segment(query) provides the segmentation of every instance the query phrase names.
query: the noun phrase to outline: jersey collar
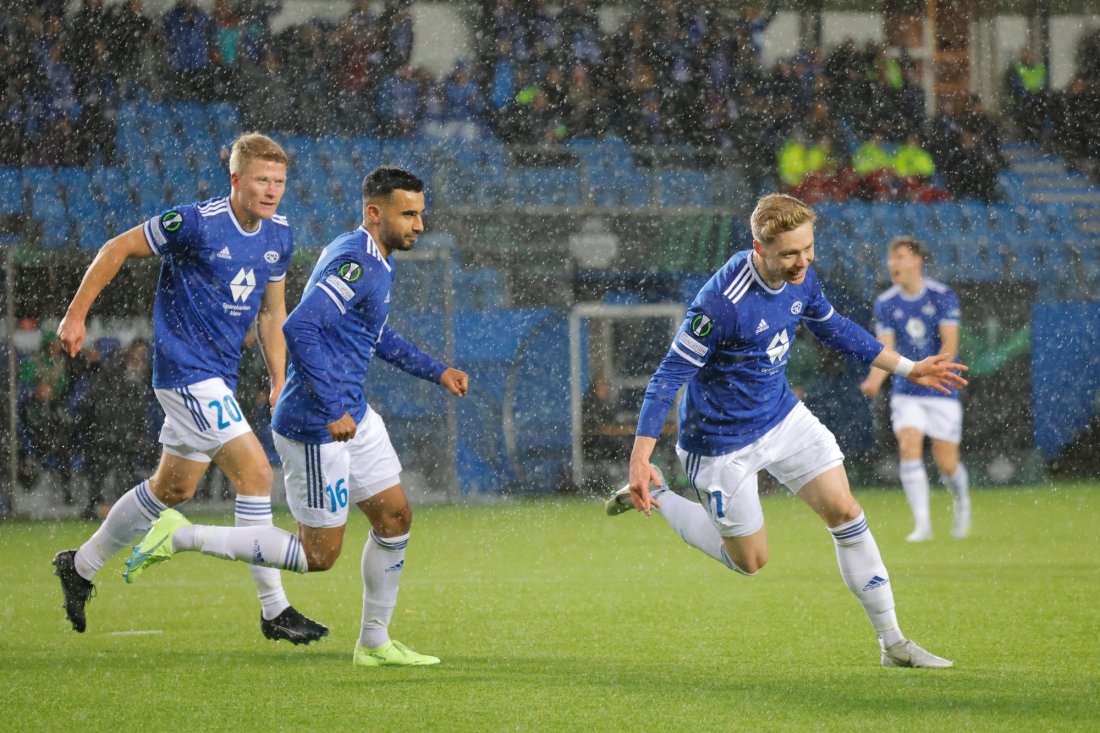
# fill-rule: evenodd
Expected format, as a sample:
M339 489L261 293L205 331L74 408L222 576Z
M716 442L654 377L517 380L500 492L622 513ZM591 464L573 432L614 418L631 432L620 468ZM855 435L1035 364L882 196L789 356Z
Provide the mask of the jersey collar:
M357 230L365 236L364 248L370 255L376 258L383 264L387 271L393 271L388 258L382 256L381 252L369 231L366 230L364 226L360 225Z
M778 294L782 292L788 283L785 280L782 285L777 289L770 288L759 274L755 265L754 256L754 252L750 251L748 258L749 264L753 278L761 288L770 294Z
M259 218L259 225L255 231L249 232L242 227L236 217L232 207L232 203L230 197L226 197L228 213L231 220L238 231L242 236L249 237L255 236L262 232L264 220Z

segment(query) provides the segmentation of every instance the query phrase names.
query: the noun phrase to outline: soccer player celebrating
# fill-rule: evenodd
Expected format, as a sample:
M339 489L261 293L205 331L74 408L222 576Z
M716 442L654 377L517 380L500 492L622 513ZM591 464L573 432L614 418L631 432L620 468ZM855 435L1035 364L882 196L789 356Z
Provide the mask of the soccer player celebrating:
M953 494L953 536L960 539L968 535L970 527L969 475L960 460L959 446L962 432L962 408L956 392L950 389L947 394L903 380L894 380L890 402L892 426L898 442L900 480L914 518L914 530L905 538L912 543L932 539L929 503L929 480L923 464L924 436L931 438L933 456L942 479ZM950 359L956 358L959 341L959 303L953 291L942 283L923 277L922 269L927 250L919 240L905 236L895 238L888 246L888 265L893 286L878 296L874 304L877 338L884 346L914 358L923 358L936 354L945 354ZM869 399L877 396L887 375L884 371L872 369L860 389Z
M162 257L153 314L153 387L166 416L160 438L164 450L155 473L122 496L93 536L78 549L59 552L53 561L62 586L66 614L76 632L86 629L86 604L93 590L92 579L110 557L142 536L161 512L190 498L212 459L224 472L237 492L235 515L237 525L272 525L270 494L272 472L262 446L248 424L234 396L241 345L254 320L271 382L272 404L284 385L286 358L282 328L285 318L285 276L293 251L293 236L285 218L275 213L286 187L287 157L279 145L261 134L244 134L233 143L229 160L231 192L228 197L175 207L106 242L89 267L57 330L66 351L75 357L85 339L87 314L98 294L112 281L128 258ZM251 568L261 603L261 630L266 638L307 644L328 634L326 627L303 616L289 604L277 569Z
M340 554L350 504L356 504L372 525L360 562L364 587L361 631L352 662L365 667L439 664L439 658L418 653L389 637L388 626L394 610L411 526L411 511L400 482L401 466L380 416L368 407L362 387L373 354L415 376L440 384L458 397L468 393L468 375L426 355L387 326L395 264L392 252L410 250L423 230L424 182L400 168L379 168L363 179L363 226L341 236L324 248L299 303L284 326L290 361L287 384L276 406L273 422L276 446L283 460L288 503L299 525L298 537L274 527L216 527L192 525L175 510L164 511L128 561L127 580L132 581L148 566L170 558L175 552L192 551L262 565L274 565L302 572L329 570Z
M630 483L607 500L606 511L613 516L633 508L648 514L655 508L685 541L737 573L753 575L768 561L767 533L757 487L757 471L767 470L822 517L832 536L843 581L861 603L879 638L883 667L949 667L953 663L930 653L902 635L897 621L889 577L862 510L850 491L841 452L833 435L796 399L784 375L795 328L802 322L827 346L921 385L946 392L967 382L953 370L966 369L940 354L913 364L832 309L811 266L814 258L814 211L793 196L775 194L760 199L751 217L753 248L734 255L699 291L669 349L646 389L630 463ZM701 505L671 492L649 460L679 386L687 383L686 395L681 404L677 453Z

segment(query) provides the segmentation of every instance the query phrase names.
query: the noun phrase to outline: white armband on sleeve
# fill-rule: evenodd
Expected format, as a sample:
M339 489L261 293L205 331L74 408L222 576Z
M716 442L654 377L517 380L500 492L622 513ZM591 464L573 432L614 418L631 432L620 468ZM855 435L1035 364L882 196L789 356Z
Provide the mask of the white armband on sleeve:
M903 377L908 377L915 365L913 361L907 358L900 356L897 364L893 370L893 374Z

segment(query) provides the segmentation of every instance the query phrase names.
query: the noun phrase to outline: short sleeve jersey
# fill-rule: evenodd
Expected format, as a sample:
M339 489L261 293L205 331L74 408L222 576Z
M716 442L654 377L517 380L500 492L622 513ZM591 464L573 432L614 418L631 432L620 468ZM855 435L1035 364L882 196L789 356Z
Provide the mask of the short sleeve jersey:
M306 318L311 322L317 335L315 343L292 344L288 333L289 361L287 383L277 403L273 418L273 429L281 435L310 444L332 442L326 425L347 413L358 423L366 415L368 408L364 387L366 372L390 312L394 267L393 256L384 256L368 232L362 227L336 238L323 251L306 286L301 302L288 319L288 326Z
M957 297L949 287L937 281L925 278L925 288L913 296L906 296L897 285L880 294L874 304L875 328L876 334L893 333L896 339L895 351L916 362L938 353L942 350L941 325L959 325L960 309ZM908 380L894 378L893 394L925 397L958 398L955 391L949 396L930 388L917 385Z
M173 208L148 220L143 226L144 237L152 252L162 259L154 306L153 385L159 389L184 386L215 377L224 379L229 386L235 389L241 349L247 330L256 317L266 284L284 279L293 253L293 237L286 219L280 215L261 221L258 230L248 233L239 224L226 197Z

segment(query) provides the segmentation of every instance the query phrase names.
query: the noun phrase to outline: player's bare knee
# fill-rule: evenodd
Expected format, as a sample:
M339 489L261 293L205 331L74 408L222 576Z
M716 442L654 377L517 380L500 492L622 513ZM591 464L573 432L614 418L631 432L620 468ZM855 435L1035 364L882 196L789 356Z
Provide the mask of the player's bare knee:
M405 534L411 530L412 518L412 509L406 502L403 506L385 510L375 523L375 532L382 537L393 537Z
M306 548L307 563L309 572L322 572L331 569L334 565L339 556L339 550L334 551L330 548Z
M191 498L195 490L195 486L190 485L169 479L154 477L149 480L150 490L156 498L169 507L173 507Z
M237 493L249 496L270 496L273 477L273 472L270 466L265 462L259 465L250 468L247 473L241 476L237 488Z

